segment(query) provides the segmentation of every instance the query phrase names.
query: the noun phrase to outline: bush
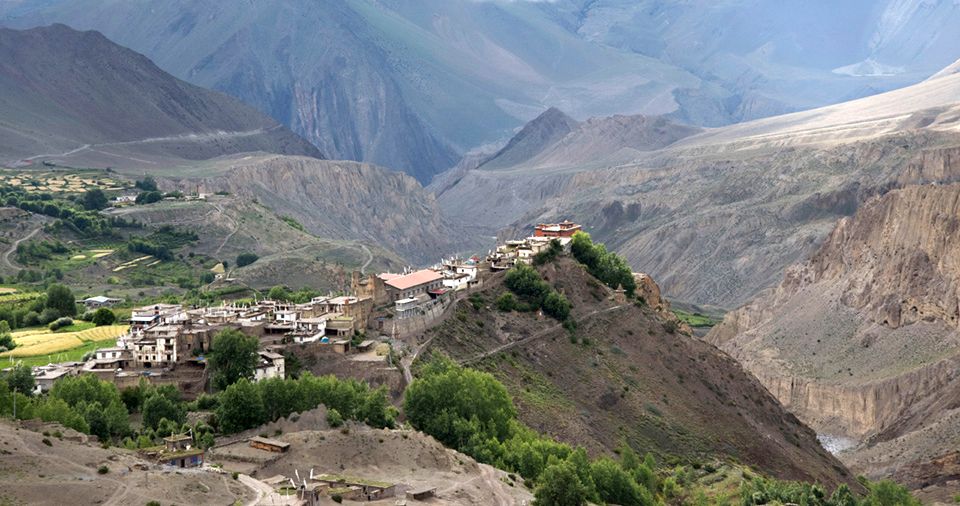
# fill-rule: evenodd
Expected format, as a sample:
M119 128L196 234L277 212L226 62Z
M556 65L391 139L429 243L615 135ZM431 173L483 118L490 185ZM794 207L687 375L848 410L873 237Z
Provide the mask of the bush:
M98 474L104 475L109 473L109 467L105 465L100 465L97 470Z
M42 441L42 443L48 446L52 446L52 442L47 438L43 438Z
M258 255L248 252L239 254L236 258L236 267L243 267L254 263L259 259Z
M97 326L102 326L111 325L116 322L117 318L113 311L107 308L98 308L94 313L90 320Z
M343 499L342 495L338 494L333 494L330 499L339 504L342 503Z
M515 310L518 302L514 294L509 292L506 292L499 296L496 301L495 304L498 310L505 312L510 312Z
M330 427L335 428L340 427L344 422L341 414L335 409L330 408L327 413L326 420Z
M54 321L49 324L49 329L52 331L56 331L69 326L73 324L72 318L66 317L61 317Z

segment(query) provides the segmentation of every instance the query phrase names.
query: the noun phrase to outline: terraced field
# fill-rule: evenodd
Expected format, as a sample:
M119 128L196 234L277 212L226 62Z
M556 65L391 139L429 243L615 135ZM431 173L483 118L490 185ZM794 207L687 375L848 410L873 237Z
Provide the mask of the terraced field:
M17 358L40 356L45 357L52 354L70 351L94 343L109 343L128 331L128 325L113 325L92 328L76 332L51 332L45 329L36 329L13 332L14 341L19 345L13 350L0 354L0 358L12 357Z

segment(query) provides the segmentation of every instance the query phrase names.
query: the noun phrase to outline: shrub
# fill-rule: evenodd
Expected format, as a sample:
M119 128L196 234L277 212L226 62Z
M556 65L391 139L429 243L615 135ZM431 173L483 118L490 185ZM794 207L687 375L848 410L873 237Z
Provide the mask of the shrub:
M343 419L341 414L336 409L332 409L332 408L328 410L326 418L328 424L333 428L340 427L343 423Z
M48 327L52 331L56 331L69 326L73 324L72 318L66 317L62 317L50 323Z
M90 321L97 326L102 326L111 325L116 322L117 318L113 311L107 308L98 308L94 313Z
M517 306L517 301L516 296L510 292L506 292L497 298L496 303L495 303L498 310L505 312L510 312L515 310Z
M239 254L236 258L236 267L243 267L254 263L259 259L258 255L248 252Z
M43 438L42 441L42 443L48 446L52 446L52 442L47 438Z
M343 499L343 497L339 494L333 494L330 499L339 504L342 503Z
M109 467L105 465L100 465L97 470L98 474L104 475L109 473Z

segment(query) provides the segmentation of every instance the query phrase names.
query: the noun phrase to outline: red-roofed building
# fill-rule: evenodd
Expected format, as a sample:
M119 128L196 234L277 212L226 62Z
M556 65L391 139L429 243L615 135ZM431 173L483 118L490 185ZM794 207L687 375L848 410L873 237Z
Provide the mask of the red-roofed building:
M436 290L443 287L443 277L440 273L428 269L424 269L416 272L401 276L395 277L385 280L385 285L388 293L391 300L395 301L405 299L415 298L419 295L426 294L432 290Z
M572 237L574 234L582 229L581 225L576 224L565 219L563 222L556 224L539 224L535 226L535 230L534 237L565 238Z

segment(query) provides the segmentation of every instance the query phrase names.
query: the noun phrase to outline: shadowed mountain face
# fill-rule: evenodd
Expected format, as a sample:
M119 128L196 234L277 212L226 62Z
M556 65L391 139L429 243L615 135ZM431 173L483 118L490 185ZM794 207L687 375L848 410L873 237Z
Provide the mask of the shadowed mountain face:
M422 182L455 164L458 154L476 146L509 138L515 129L555 105L577 119L618 114L666 115L692 125L715 126L834 103L917 82L956 59L957 32L948 28L960 17L960 6L950 1L901 0L832 2L738 0L733 2L642 0L559 0L550 2L449 0L291 0L235 3L228 7L199 0L22 0L0 4L0 23L24 28L57 21L99 30L115 41L147 55L178 78L234 95L291 128L332 158L367 161L408 172Z
M232 98L191 85L166 74L145 57L113 43L97 32L78 32L61 24L23 31L0 29L0 161L10 163L29 158L96 157L105 165L122 166L133 157L155 160L189 160L209 158L235 152L262 151L320 157L317 149L271 119Z

